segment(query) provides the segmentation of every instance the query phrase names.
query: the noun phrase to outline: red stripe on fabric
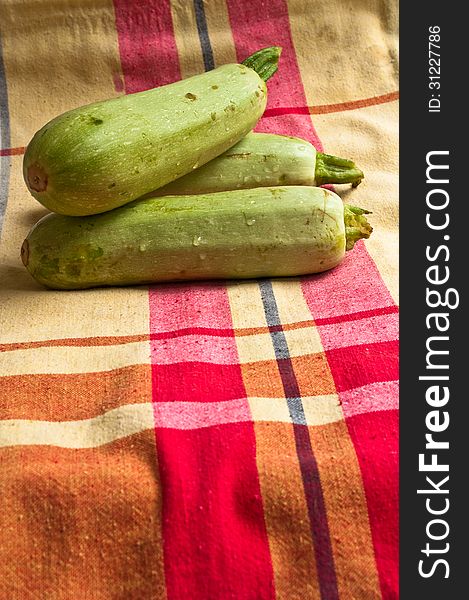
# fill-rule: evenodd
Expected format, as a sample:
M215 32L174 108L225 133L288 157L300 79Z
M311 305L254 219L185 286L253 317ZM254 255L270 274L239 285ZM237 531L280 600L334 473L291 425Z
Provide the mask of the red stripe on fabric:
M177 293L169 286L150 289L150 337L153 386L153 397L158 401L193 401L204 402L230 400L246 397L246 393L239 364L215 364L213 358L204 361L211 353L211 349L202 344L196 348L192 346L187 348L185 359L192 358L191 362L160 364L165 362L161 357L166 351L165 344L166 332L161 330L164 328L174 332L181 324L187 323L196 325L200 323L211 323L213 331L217 330L217 325L222 326L225 332L227 325L232 325L230 307L226 287L221 285L211 286L184 284L178 284L175 288ZM229 335L225 337L226 351L237 357L237 349L232 326Z
M314 322L316 326L335 324L344 322L364 319L384 315L398 313L400 309L395 305L363 311L359 311L351 314L339 315L323 318L316 319Z
M178 284L174 289L171 285L150 289L150 316L152 371L157 445L163 492L163 531L168 598L203 600L210 598L225 599L254 597L267 600L274 597L272 569L256 462L255 434L252 421L205 428L197 431L180 431L159 426L159 403L181 401L206 404L202 411L221 411L224 405L210 405L217 401L235 400L242 415L250 415L240 364L225 365L203 362L214 350L205 344L185 348L185 353L192 353L195 363L161 364L166 341L159 338L166 328L173 331L185 323L195 325L189 329L207 330L199 324L211 324L213 332L231 325L230 334L223 341L223 352L237 352L227 291L224 285L204 285ZM227 410L233 403L226 403Z
M25 150L25 147L16 147L14 148L6 148L0 149L0 156L7 156L20 155L24 154Z
M192 335L198 335L220 337L247 336L278 331L303 328L304 327L311 327L315 325L313 320L297 322L288 324L269 327L246 328L236 329L197 327L188 327L165 332L159 332L150 334L150 340L156 340L169 339L177 337L182 337ZM2 347L0 344L0 352Z
M399 464L399 435L398 410L392 410L356 415L345 419L356 451L361 471L365 492L375 554L380 580L381 591L383 600L396 600L399 596L398 558L399 536L398 470Z
M398 341L389 341L333 349L326 351L328 361L336 387L339 392L377 382L392 381L399 378L398 354Z
M256 465L253 459L255 452L255 438L251 422L192 431L181 431L157 429L158 449L161 477L164 493L163 524L168 598L198 600L214 599L219 600L256 598L256 600L269 600L274 597L273 580Z
M227 0L227 4L238 60L242 60L255 51L263 47L277 45L282 47L278 74L268 81L268 110L279 109L287 97L292 104L298 106L306 106L307 102L300 74L292 39L287 4L285 0L270 0L266 3L262 0L252 0L241 3L237 0ZM262 118L255 131L269 132L308 138L319 151L323 150L321 142L314 128L308 111L304 114L297 114L279 115L283 118Z
M246 397L246 392L241 377L240 365L215 364L207 362L187 362L171 364L156 364L158 354L165 351L152 344L152 376L153 396L156 401L166 401L216 402Z
M308 115L310 114L310 107L306 106L300 106L296 107L281 107L266 109L263 115L264 118L275 117L275 116L295 114Z
M233 337L235 334L234 329L201 327L188 327L165 332L161 332L151 333L150 338L152 340L156 340L169 339L177 337L182 337L190 335L199 335L221 337Z
M170 4L168 0L113 0L115 11L115 17L122 69L126 93L132 93L167 84L180 79L179 61L174 36Z
M310 107L311 114L323 114L339 112L357 109L395 101L399 98L399 91L395 91L389 93L377 96L355 100L335 104L319 105Z

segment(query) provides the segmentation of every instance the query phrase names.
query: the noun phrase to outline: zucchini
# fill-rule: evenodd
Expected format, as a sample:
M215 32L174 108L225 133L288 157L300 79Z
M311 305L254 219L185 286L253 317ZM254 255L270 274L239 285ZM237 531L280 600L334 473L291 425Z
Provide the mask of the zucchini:
M66 215L79 216L101 213L123 205L182 176L219 155L237 142L253 128L265 110L267 95L265 81L277 68L280 48L265 48L247 59L244 64L229 64L179 82L142 92L84 106L67 112L53 119L34 135L26 150L23 167L25 181L31 194L49 210Z
M344 206L339 196L323 187L291 186L230 191L197 196L168 196L140 200L100 215L77 218L51 214L43 218L31 231L23 244L21 252L23 263L38 282L50 288L77 289L99 286L138 284L169 281L250 278L276 276L293 276L324 271L337 265L358 238L369 237L371 230L362 209Z
M333 183L351 183L355 188L364 176L362 171L358 169L352 161L317 152L313 145L307 141L299 138L265 133L251 133L223 154L190 173L151 193L147 196L164 195L197 194L265 186L294 185L307 185L312 186Z

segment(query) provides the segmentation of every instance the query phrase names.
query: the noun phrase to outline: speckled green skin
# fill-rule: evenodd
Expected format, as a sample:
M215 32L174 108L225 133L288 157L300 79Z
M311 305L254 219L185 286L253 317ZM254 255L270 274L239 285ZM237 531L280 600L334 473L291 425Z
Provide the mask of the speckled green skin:
M355 165L353 161L317 152L312 144L301 138L265 133L257 133L251 132L224 153L201 167L145 196L159 195L190 194L209 193L239 189L285 185L300 185L317 186L329 183L351 183L355 188L365 175Z
M266 103L266 84L255 71L243 65L230 64L191 78L159 88L92 104L69 111L51 121L35 134L27 148L24 159L24 177L29 190L38 201L49 209L60 214L76 216L95 214L114 209L166 184L213 159L235 144L253 128L263 113ZM40 174L40 184L34 182L33 171ZM45 186L44 192L36 190Z
M156 195L192 194L209 193L228 190L285 185L315 185L315 173L316 151L313 145L300 138L264 133L250 133L223 154L203 166L156 191Z
M183 280L249 278L273 276L293 276L324 271L338 265L345 253L346 242L343 202L337 195L326 189L303 186L293 186L242 190L195 196L168 196L137 201L101 215L77 218L49 214L35 226L23 244L22 258L32 276L40 283L52 288L69 289Z

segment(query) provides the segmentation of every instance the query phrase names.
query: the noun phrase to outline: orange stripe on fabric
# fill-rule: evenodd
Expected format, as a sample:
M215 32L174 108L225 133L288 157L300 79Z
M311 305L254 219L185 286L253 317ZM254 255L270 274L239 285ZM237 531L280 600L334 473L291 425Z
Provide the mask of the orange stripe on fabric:
M340 598L365 598L369 600L377 600L381 598L379 581L372 540L367 506L361 474L355 450L348 431L345 420L320 426L309 427L310 437L319 469L323 493L326 505L333 552Z
M263 117L273 117L277 116L297 114L301 115L306 114L324 114L342 112L391 102L399 99L399 92L392 92L388 94L334 104L317 105L309 106L296 106L278 107L267 109L264 113Z
M268 327L258 327L256 328L236 329L234 332L235 336L244 336L262 334L266 334L270 331ZM313 320L304 321L293 323L288 323L282 326L283 331L300 329L302 328L313 327L315 324Z
M309 107L310 113L313 114L322 114L347 111L390 102L395 101L399 99L399 91L396 91L377 96L334 104L330 104L314 106Z
M139 342L143 341L147 341L151 338L149 334L134 334L136 335L118 336L106 336L86 337L68 338L47 340L43 340L27 342L16 342L5 344L0 344L0 352L31 349L45 347L64 347L62 346L77 347L108 346Z
M241 371L247 397L257 397L278 398L284 396L284 391L276 360L268 360L266 361L258 361L254 363L241 364Z
M302 396L314 396L332 394L337 392L329 370L326 358L323 352L304 356L291 357L291 361L295 374L300 392ZM274 398L283 397L285 393L277 360L270 360L258 361L240 365L246 392L248 397L259 397Z
M255 427L257 459L257 464L264 507L264 512L274 573L277 600L320 600L320 593L308 514L296 449L292 425L280 423L257 423Z
M135 365L114 370L96 373L47 375L41 374L12 376L0 378L0 419L48 420L53 421L87 419L123 405L151 402L151 365Z
M0 149L0 156L9 156L20 155L24 154L26 148L24 147L17 147L15 148L4 148Z
M2 598L39 598L108 600L112 598L165 600L162 543L160 529L161 501L160 486L153 430L96 449L70 450L44 446L38 447L26 446L1 450L2 476L0 480L0 526L2 533L0 556L3 576L0 585Z
M0 352L30 349L44 347L60 347L64 346L77 347L116 345L146 341L156 337L155 335L145 334L134 334L136 335L118 336L104 336L68 338L25 342L17 342L0 344ZM187 330L176 330L158 334L157 337L161 339L167 339L180 336L198 334L212 335L226 337L239 336L245 336L269 333L269 327L254 327L252 328L243 328L234 330L209 330L205 331L201 329L197 331ZM283 325L283 330L294 330L313 326L315 322L311 320Z
M319 351L318 353L301 356L291 356L291 361L301 396L313 396L333 394L337 391L329 367L325 353Z

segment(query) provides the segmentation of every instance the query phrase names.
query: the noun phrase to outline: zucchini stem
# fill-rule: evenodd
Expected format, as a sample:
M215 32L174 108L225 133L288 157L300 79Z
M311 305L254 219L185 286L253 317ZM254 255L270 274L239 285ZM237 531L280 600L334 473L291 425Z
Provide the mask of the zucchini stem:
M335 184L352 183L352 187L357 187L364 177L363 172L357 168L353 161L318 152L316 156L315 176L316 184L319 186L326 184Z
M282 49L281 47L273 46L258 50L243 61L242 64L254 70L265 82L277 72L278 68L278 63Z
M372 233L373 229L364 215L370 214L372 212L361 208L346 204L344 206L344 219L346 235L346 250L348 251L352 249L357 241L361 239L368 239Z

